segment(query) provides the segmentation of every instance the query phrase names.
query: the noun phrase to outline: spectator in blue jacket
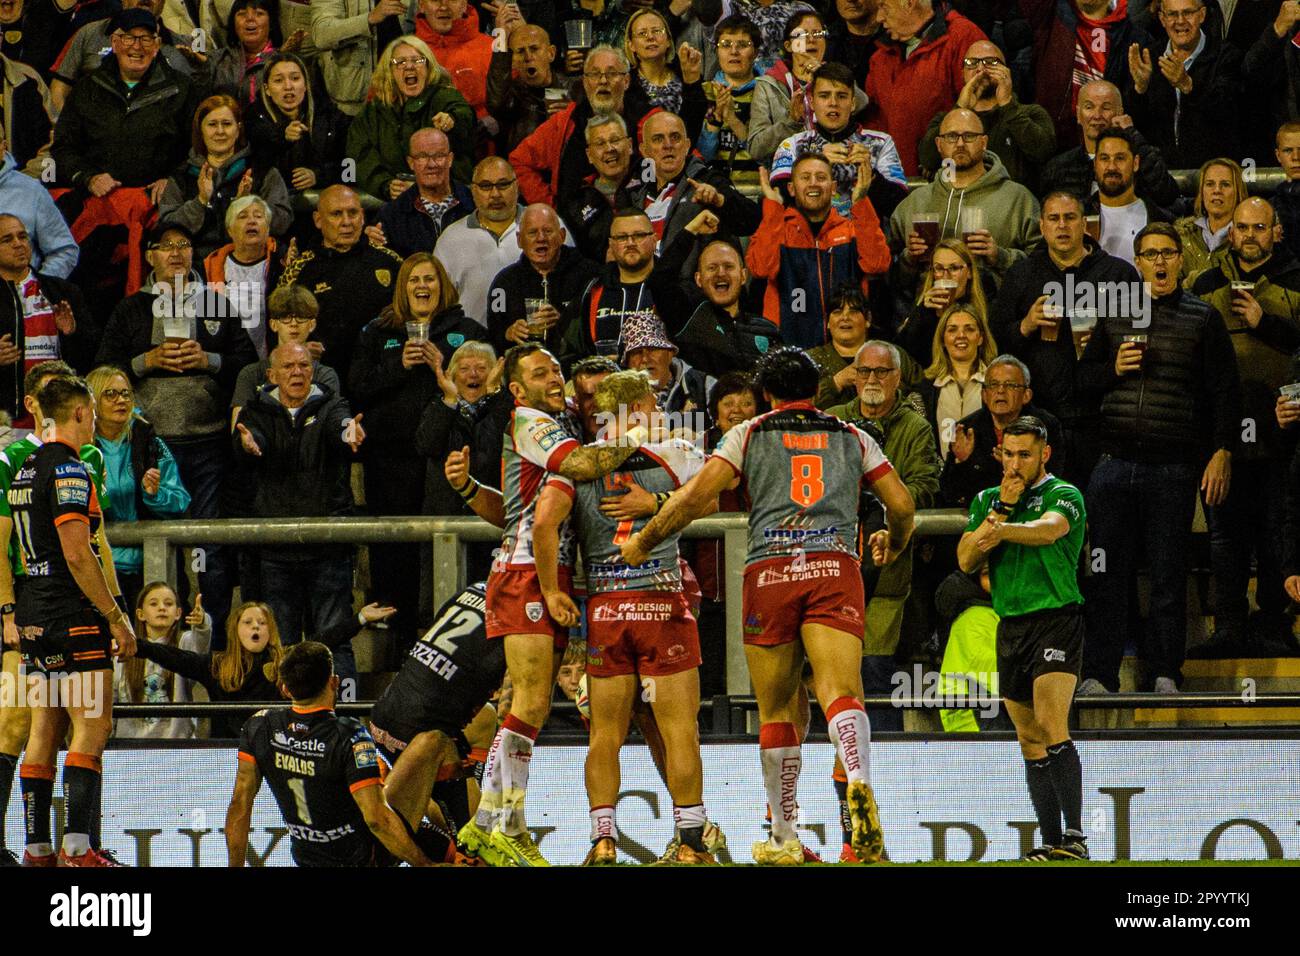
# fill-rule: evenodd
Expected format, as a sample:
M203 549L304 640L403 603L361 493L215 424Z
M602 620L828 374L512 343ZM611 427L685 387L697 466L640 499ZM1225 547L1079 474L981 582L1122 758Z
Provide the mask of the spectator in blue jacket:
M175 460L164 442L135 407L133 389L125 374L112 366L99 366L86 377L96 399L96 432L94 442L104 456L106 501L103 505L109 523L182 517L190 505L190 494L182 484ZM128 605L134 607L143 583L143 551L138 546L112 546L114 564L123 595Z
M34 271L60 278L67 278L78 262L79 248L67 224L44 185L39 181L23 173L14 155L9 152L3 125L0 124L0 195L0 212L15 216L23 222L32 246L32 267Z
M462 183L453 183L451 174L455 156L446 133L434 128L417 130L410 138L406 160L413 185L379 208L376 225L367 231L372 241L389 247L405 257L419 251L431 251L445 228L474 211L475 203L471 190Z

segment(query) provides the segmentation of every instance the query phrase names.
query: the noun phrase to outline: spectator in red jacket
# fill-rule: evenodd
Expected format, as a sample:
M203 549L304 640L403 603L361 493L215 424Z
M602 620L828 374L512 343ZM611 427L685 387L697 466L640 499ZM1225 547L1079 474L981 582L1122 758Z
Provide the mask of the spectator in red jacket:
M1121 90L1129 89L1128 47L1132 43L1145 41L1146 32L1129 20L1127 0L1100 0L1019 0L1019 10L1033 29L1034 100L1050 114L1055 125L1058 148L1063 149L1079 143L1079 131L1075 121L1077 100L1083 85L1096 80L1107 80Z
M866 91L871 103L864 125L892 135L907 176L917 176L919 169L917 146L925 132L930 117L953 104L964 87L963 60L966 50L975 42L988 39L980 29L941 0L884 0L880 6L885 30L892 42L881 43L871 58Z
M584 178L595 171L587 156L583 132L589 119L597 113L617 113L624 117L629 128L635 128L651 106L637 89L629 91L629 64L623 53L609 46L596 46L586 56L583 75L584 102L571 104L562 111L553 115L520 143L509 155L509 161L518 176L520 192L528 203L554 204L562 175L571 188L579 188Z
M430 47L440 65L451 75L453 83L480 119L486 115L486 83L492 56L492 38L481 31L478 12L464 0L419 0L420 13L416 18L416 35Z

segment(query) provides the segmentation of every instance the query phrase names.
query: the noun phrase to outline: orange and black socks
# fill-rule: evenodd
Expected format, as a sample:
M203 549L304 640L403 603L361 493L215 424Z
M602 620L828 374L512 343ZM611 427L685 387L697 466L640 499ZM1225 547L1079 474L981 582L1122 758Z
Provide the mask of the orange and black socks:
M26 843L29 847L49 847L51 840L51 811L55 773L53 766L24 763L19 770L24 808Z

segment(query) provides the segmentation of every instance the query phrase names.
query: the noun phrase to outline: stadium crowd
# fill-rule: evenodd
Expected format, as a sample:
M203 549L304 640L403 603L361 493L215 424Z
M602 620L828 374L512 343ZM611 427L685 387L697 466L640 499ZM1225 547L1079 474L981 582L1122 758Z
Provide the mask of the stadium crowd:
M137 519L471 514L443 472L447 455L468 448L470 475L497 487L512 398L501 382L505 350L541 340L572 382L571 416L592 436L595 384L619 367L648 370L672 424L710 450L764 404L746 373L780 343L807 350L823 371L816 405L875 434L920 508L963 507L1001 479L1001 430L1025 413L1048 425L1053 471L1086 491L1091 541L1082 569L1089 627L1083 691L1116 691L1125 645L1137 641L1144 689L1176 691L1187 646L1186 593L1198 496L1208 525L1215 636L1197 652L1214 657L1295 653L1290 602L1300 599L1300 383L1300 19L1298 0L719 0L86 0L0 1L3 166L0 170L0 405L16 431L40 428L33 401L43 363L64 362L95 389L103 503L109 524ZM143 581L140 550L114 546L113 557L148 658L118 675L122 701L181 699L163 670L206 674L218 697L239 699L240 686L182 658L227 653L231 672L261 680L258 658L238 649L241 628L270 630L273 648L329 634L340 676L356 676L346 639L380 617L408 645L432 615L427 564L412 544L369 547L369 606L353 612L353 547L202 548L197 602ZM867 561L866 692L888 691L897 661L992 642L980 576L958 572L953 539L924 538L881 572ZM704 694L723 690L723 566L718 543L700 541L688 553L703 594ZM187 737L191 722L164 720L128 732ZM1255 189L1262 168L1279 164L1284 180L1266 195ZM471 581L486 577L490 550L471 546ZM1149 567L1150 607L1143 620L1134 582ZM1197 171L1185 196L1169 170ZM745 510L743 494L725 493L723 509Z

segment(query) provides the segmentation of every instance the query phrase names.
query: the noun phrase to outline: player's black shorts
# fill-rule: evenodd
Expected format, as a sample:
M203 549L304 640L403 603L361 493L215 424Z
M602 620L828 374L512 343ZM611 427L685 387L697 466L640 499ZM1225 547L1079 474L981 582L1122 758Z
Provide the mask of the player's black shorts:
M93 609L85 608L38 625L25 625L20 627L20 649L24 667L50 673L86 672L113 669L112 640L107 622Z
M390 767L395 765L398 758L413 738L423 731L438 731L450 738L457 748L458 754L462 760L469 755L471 749L463 733L463 729L452 725L450 721L437 721L418 730L413 730L401 722L395 725L398 730L390 731L380 721L384 716L381 711L378 720L375 715L377 708L372 713L369 726L371 735L380 754L388 763Z
M1085 629L1082 605L1076 605L1012 617L1004 617L999 621L996 642L999 686L1002 697L1017 702L1032 702L1034 680L1044 674L1061 672L1080 676Z

